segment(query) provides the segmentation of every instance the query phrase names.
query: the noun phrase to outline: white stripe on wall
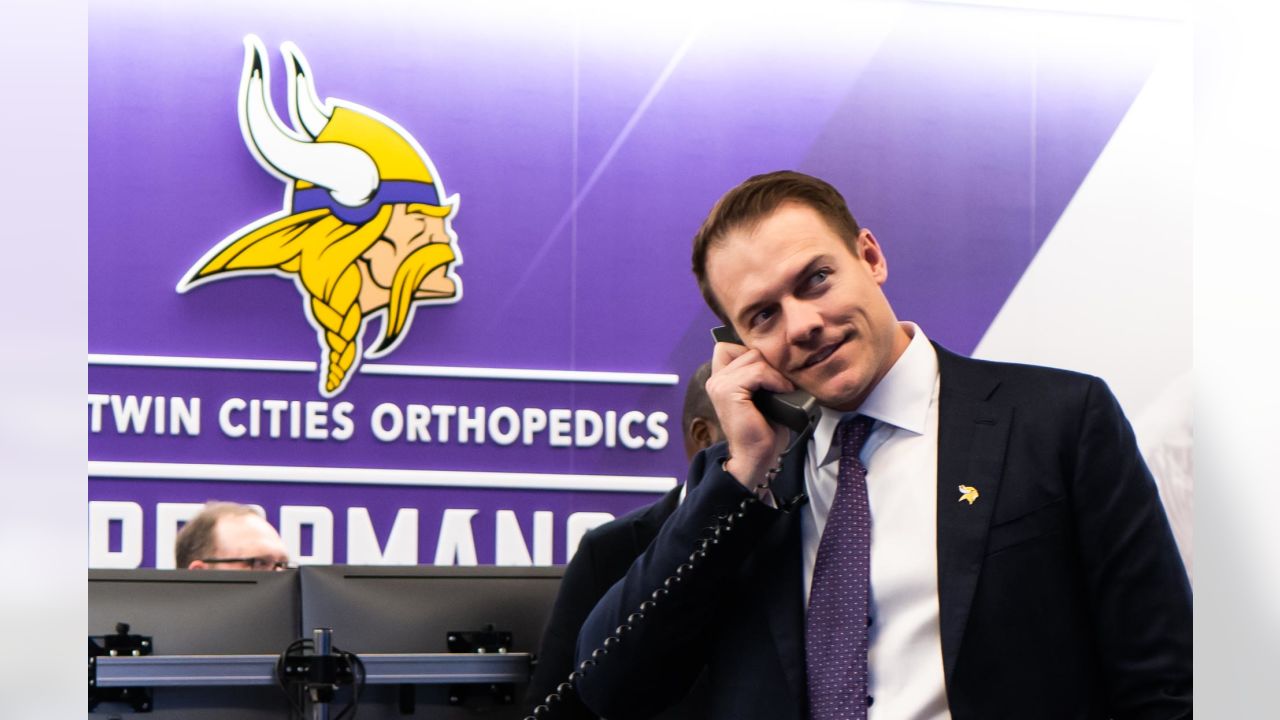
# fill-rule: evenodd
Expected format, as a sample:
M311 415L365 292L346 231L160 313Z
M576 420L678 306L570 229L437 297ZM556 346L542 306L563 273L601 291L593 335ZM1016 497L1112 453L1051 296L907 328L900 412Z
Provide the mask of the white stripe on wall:
M88 360L90 365L203 369L264 370L294 372L316 372L316 362L255 359L211 358L139 355L99 354L89 353Z
M149 462L88 461L89 477L113 478L261 482L275 482L440 487L557 490L620 492L664 492L676 486L676 478L672 477L461 471L255 465L200 464Z
M642 385L676 385L679 381L678 374L594 371L429 366L364 363L360 367L360 373L374 375L536 381L604 383ZM87 357L90 365L203 369L259 370L290 372L316 372L316 362L305 361L106 354L91 354Z

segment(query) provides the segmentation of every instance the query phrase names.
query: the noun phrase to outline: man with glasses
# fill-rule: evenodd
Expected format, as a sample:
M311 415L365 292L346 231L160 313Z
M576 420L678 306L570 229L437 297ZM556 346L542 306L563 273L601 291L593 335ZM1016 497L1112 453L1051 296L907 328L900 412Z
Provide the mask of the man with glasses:
M275 529L251 507L229 502L209 502L202 511L182 528L175 540L176 567L192 569L243 570L282 570L288 567L289 559L284 543Z

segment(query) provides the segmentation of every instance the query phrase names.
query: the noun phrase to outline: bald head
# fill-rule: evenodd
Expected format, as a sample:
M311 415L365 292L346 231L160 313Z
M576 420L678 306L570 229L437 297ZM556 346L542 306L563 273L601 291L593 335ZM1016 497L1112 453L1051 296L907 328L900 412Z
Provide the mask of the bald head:
M179 532L175 542L175 565L180 568L238 570L282 568L288 561L288 553L277 531L250 506L220 502L209 504Z

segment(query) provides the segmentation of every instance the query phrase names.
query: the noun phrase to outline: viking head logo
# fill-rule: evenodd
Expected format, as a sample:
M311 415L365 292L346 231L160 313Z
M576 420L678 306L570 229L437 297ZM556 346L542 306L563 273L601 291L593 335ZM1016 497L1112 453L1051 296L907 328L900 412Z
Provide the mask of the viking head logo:
M366 108L340 100L319 101L307 62L291 42L281 46L289 71L288 94L292 128L281 121L270 99L265 50L259 38L249 35L239 98L239 122L247 146L262 167L286 183L283 210L246 226L218 244L196 263L178 285L179 293L209 282L242 275L268 273L295 279L321 347L320 392L328 398L344 389L361 357L377 358L393 350L409 329L416 305L458 302L463 290L454 269L461 261L451 223L460 199L446 196L437 170L415 140L394 122ZM365 324L374 314L382 317L382 335L376 347L365 352L360 345Z

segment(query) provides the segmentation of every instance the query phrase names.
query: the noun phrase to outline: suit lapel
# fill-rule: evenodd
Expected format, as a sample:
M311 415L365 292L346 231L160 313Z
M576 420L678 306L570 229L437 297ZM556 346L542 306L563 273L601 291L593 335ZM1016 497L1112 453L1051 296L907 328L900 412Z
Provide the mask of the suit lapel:
M999 383L982 371L979 364L948 352L939 347L938 354L942 390L939 402L939 429L937 507L938 581L941 639L946 682L950 686L985 553L989 529L998 494L1008 436L1012 421L1012 409L990 401ZM961 501L960 484L977 489L978 499L971 503Z
M788 687L797 702L803 702L805 688L804 643L804 618L800 532L800 509L796 508L778 518L761 541L758 553L759 563L757 575L765 595L761 606L765 608L772 637ZM804 491L803 469L807 443L794 451L784 464L784 470L774 482L774 495L781 501L787 501Z

